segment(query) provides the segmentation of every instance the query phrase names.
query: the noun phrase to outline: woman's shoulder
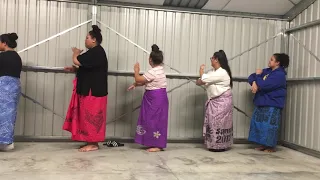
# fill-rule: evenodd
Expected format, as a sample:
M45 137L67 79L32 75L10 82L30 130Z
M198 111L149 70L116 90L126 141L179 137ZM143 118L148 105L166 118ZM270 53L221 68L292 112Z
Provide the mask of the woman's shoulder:
M0 57L4 58L8 58L13 59L11 58L17 59L21 59L20 55L15 51L8 51L0 53Z
M214 71L220 74L224 74L228 75L228 73L225 69L221 67L222 68L216 69L218 70Z

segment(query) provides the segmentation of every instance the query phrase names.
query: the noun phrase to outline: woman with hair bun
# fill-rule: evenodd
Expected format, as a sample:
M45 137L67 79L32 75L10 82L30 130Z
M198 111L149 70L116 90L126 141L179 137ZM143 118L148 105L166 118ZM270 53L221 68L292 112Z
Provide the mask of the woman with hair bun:
M232 93L231 89L233 85L232 78L232 74L228 62L227 57L224 51L220 49L220 51L214 53L213 57L210 58L212 67L214 67L208 72L204 74L205 65L200 66L200 77L197 81L197 85L204 85L206 89L207 93L208 99L205 105L205 117L203 129L203 134L207 148L213 152L221 152L230 149L233 143L233 112Z
M285 69L289 66L289 55L282 53L275 53L270 59L268 65L270 67L262 70L257 68L256 73L251 74L248 78L248 83L252 86L251 91L255 94L254 99L254 103L255 107L251 121L250 128L249 136L248 140L255 143L262 145L255 150L267 152L275 152L275 148L277 143L278 137L278 131L280 124L281 114L281 110L284 108L286 95L286 73Z
M22 61L18 53L14 50L17 46L17 41L18 37L16 33L9 33L0 35L0 51L3 53L0 53L0 151L6 151L14 149L13 138L19 100L20 95L21 91L20 82L20 76L22 68Z
M72 133L72 140L86 142L86 145L80 147L79 151L82 152L94 151L99 149L98 142L102 142L105 140L107 105L108 83L108 60L104 49L101 45L102 39L101 31L97 25L93 25L91 30L86 37L85 46L89 49L85 53L81 54L82 50L76 48L72 48L73 54L72 58L74 65L79 66L74 83L73 92L63 128L63 129ZM70 71L74 72L75 68L66 66L65 71Z
M140 69L139 63L136 63L134 67L134 73L135 83L128 88L128 90L132 90L137 86L145 86L146 91L145 91L141 105L139 118L137 124L135 139L135 142L148 147L147 152L155 152L162 151L167 145L168 114L169 104L166 90L167 86L166 77L164 70L163 63L163 54L160 50L158 46L154 44L152 47L152 51L149 57L149 63L152 68L143 75L139 75Z

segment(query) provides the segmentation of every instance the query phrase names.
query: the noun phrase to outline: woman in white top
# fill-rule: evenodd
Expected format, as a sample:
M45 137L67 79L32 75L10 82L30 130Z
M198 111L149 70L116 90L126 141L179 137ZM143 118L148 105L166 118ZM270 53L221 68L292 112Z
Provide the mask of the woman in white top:
M213 69L206 73L204 73L205 64L200 67L200 77L197 81L197 85L204 85L206 89L207 93L208 99L205 105L205 117L203 129L203 135L205 139L205 143L207 147L210 151L219 152L224 151L230 148L233 143L233 111L232 94L231 89L233 84L232 81L232 76L231 72L225 52L222 50L214 53L213 57L210 58Z

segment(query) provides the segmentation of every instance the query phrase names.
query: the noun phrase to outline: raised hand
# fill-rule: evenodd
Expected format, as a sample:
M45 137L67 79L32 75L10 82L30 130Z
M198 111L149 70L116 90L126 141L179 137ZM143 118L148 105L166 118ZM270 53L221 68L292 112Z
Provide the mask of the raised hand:
M134 72L137 72L135 73L140 72L140 66L138 62L134 65Z

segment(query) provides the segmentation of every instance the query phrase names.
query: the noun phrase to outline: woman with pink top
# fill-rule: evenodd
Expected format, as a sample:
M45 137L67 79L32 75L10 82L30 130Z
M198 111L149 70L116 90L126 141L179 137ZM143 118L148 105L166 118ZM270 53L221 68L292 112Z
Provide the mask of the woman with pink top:
M167 86L166 77L163 66L163 53L159 49L157 45L152 45L152 51L149 58L149 63L152 68L143 75L139 75L140 70L139 63L135 64L134 69L134 73L135 83L128 88L128 90L132 90L137 86L145 86L146 91L145 91L143 99L141 105L139 118L137 124L135 142L148 147L148 152L156 152L161 151L166 148L167 140L168 118L168 114L169 104L166 89Z

